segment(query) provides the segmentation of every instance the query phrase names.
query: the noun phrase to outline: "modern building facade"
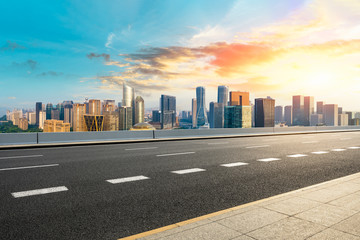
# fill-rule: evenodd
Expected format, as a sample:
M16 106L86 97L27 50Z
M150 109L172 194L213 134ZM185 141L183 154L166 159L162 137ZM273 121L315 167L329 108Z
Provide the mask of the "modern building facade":
M96 99L90 99L89 102L89 114L92 115L101 115L101 101Z
M324 107L324 122L326 126L338 126L338 105L336 104L325 104Z
M104 111L103 114L104 118L103 129L105 131L118 131L119 129L119 113L116 111Z
M224 111L224 127L227 128L251 128L251 106L243 106L238 105L234 106L225 106Z
M292 115L293 111L292 110L292 106L290 105L286 106L284 108L284 121L288 126L292 125L293 119L292 120Z
M84 119L86 130L87 131L103 131L104 117L105 116L101 115L86 114L84 115Z
M228 105L229 87L227 86L218 86L218 98L217 103L222 103L224 107Z
M164 129L170 129L176 126L176 97L167 95L161 95L160 103L161 105L161 128Z
M119 130L129 130L133 125L133 118L132 120L133 113L132 115L133 108L131 107L124 107L124 106L119 108Z
M218 103L212 102L210 103L209 122L210 128L223 128L224 126L224 104L222 103Z
M250 106L250 103L249 92L231 91L230 94L230 106L238 106L236 105L243 106Z
M53 109L53 104L51 103L47 103L46 108L46 118L48 119L52 119L51 113Z
M161 122L161 112L158 110L153 110L152 113L152 122L159 123Z
M315 113L317 114L312 114L310 117L310 126L319 126L323 124L323 114L319 114Z
M207 111L206 113L205 102L205 88L200 86L196 88L196 96L197 110L196 115L197 127L200 127L205 125L208 124Z
M141 96L137 96L135 100L135 124L144 122L145 120L145 110L144 101L142 97Z
M197 105L196 98L193 98L192 101L192 128L196 128L197 126L196 115L197 109Z
M39 126L39 115L42 110L43 110L42 107L42 102L36 102L36 125Z
M76 132L86 131L85 123L84 118L85 113L86 115L86 106L85 104L75 103L73 106L73 110L72 114L73 120L73 131Z
M44 132L70 132L70 125L69 123L65 123L61 120L56 120L52 119L50 120L46 120L44 124Z
M295 96L293 96L293 102L292 106L293 110L293 120L292 125L296 126L297 125L303 126L304 124L304 97L299 95Z
M274 127L275 121L275 100L270 98L257 98L259 99L255 99L255 127Z
M348 123L348 114L342 113L340 114L338 114L338 126L346 126L350 125Z
M314 115L314 97L310 96L305 96L304 99L304 126L310 126L310 117L313 113Z
M283 106L275 106L275 123L280 123L284 121L283 112Z
M319 101L318 103L317 101L317 109L316 110L317 114L323 114L324 112L324 102L323 101Z

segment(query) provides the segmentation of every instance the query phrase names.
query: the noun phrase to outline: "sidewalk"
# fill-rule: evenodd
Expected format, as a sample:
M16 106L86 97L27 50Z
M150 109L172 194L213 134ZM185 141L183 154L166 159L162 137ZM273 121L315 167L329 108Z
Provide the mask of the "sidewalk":
M200 217L151 231L128 237L123 239L136 239L151 240L155 239L170 240L186 239L190 240L207 239L216 240L229 239L240 240L263 239L308 239L312 240L327 239L360 239L360 173L352 175L330 181L258 201Z

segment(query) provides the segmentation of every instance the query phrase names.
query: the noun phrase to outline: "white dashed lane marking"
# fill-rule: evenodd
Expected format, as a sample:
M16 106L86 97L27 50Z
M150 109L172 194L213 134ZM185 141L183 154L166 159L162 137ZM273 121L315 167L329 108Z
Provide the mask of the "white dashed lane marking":
M275 161L282 160L279 158L265 158L263 159L259 159L256 161L266 162Z
M348 149L360 149L360 147L348 147Z
M308 155L304 154L294 154L292 155L287 155L287 157L296 158L305 157Z
M245 147L248 149L256 148L260 148L269 147L269 145L260 145L256 146L251 146Z
M106 180L108 182L114 184L129 182L143 180L149 179L151 178L142 175L138 176L130 177L114 179Z
M318 143L318 141L308 141L307 142L303 142L301 143L305 144Z
M2 159L8 159L23 158L28 158L37 157L41 157L44 155L29 155L25 156L14 156L4 157L0 157L0 161Z
M330 152L324 151L315 151L317 152L312 152L312 154L319 154L317 155L322 154L326 154Z
M155 155L158 157L171 156L180 155L193 154L196 152L183 152L181 153L171 153L167 154Z
M346 151L346 149L333 149L330 151L337 152Z
M42 195L52 193L60 192L65 191L69 191L67 190L69 189L64 186L59 186L61 187L56 187L40 189L32 190L28 191L24 191L11 193L14 198L29 197L27 196Z
M239 166L248 165L248 163L240 162L234 162L236 163L222 164L221 165L221 166L228 167L234 167Z
M59 164L52 164L48 165L44 165L30 166L17 167L7 168L0 169L0 171L18 170L24 169L28 169L39 168L52 167L59 166Z
M193 168L191 169L186 169L182 170L172 171L170 172L177 174L185 174L199 172L206 171L205 169L197 168Z

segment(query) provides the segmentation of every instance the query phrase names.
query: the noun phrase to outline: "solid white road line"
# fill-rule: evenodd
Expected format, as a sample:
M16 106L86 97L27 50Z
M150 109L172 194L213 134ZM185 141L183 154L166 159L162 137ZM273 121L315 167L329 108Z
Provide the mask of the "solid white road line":
M248 163L240 162L234 162L236 163L222 164L221 165L221 166L228 167L234 167L239 166L248 165Z
M346 149L332 149L331 151L337 152L346 151Z
M114 179L106 180L108 182L114 184L129 182L143 180L149 179L151 178L142 175L138 176L130 177Z
M26 156L14 156L4 157L0 157L0 161L2 159L7 159L22 158L26 158L37 157L41 157L44 155L30 155Z
M0 171L18 170L23 169L41 168L50 167L59 166L59 164L50 164L48 165L44 165L28 166L20 167L6 168L0 169Z
M267 162L281 160L280 158L265 158L263 159L259 159L256 161Z
M185 174L197 172L207 171L204 169L197 168L194 168L190 169L186 169L182 170L172 171L170 172L177 174Z
M258 146L251 146L245 147L249 149L256 148L262 148L271 146L269 145L260 145Z
M301 143L305 144L318 143L318 141L308 141L307 142L303 142Z
M312 152L312 154L319 154L317 155L321 154L325 154L330 152L324 151L315 151L317 152Z
M137 148L125 149L126 151L139 150L145 150L152 149L156 149L159 147L144 147L142 148Z
M180 153L173 153L167 154L155 155L158 157L168 156L183 155L189 154L193 154L196 152L184 152Z
M291 155L287 155L287 157L296 158L302 157L306 157L308 155L304 154L295 154Z
M14 198L28 197L29 196L40 195L59 192L65 191L69 191L67 190L69 189L64 186L59 186L61 187L56 187L40 189L27 191L17 192L11 193Z
M360 149L360 147L348 147L348 149Z

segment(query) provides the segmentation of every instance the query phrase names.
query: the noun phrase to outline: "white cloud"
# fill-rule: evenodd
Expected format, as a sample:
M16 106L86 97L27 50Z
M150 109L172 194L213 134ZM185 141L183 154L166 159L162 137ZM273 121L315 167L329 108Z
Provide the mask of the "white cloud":
M112 32L110 32L107 38L107 42L105 43L105 47L110 48L111 48L111 46L113 42L113 40L116 35Z

